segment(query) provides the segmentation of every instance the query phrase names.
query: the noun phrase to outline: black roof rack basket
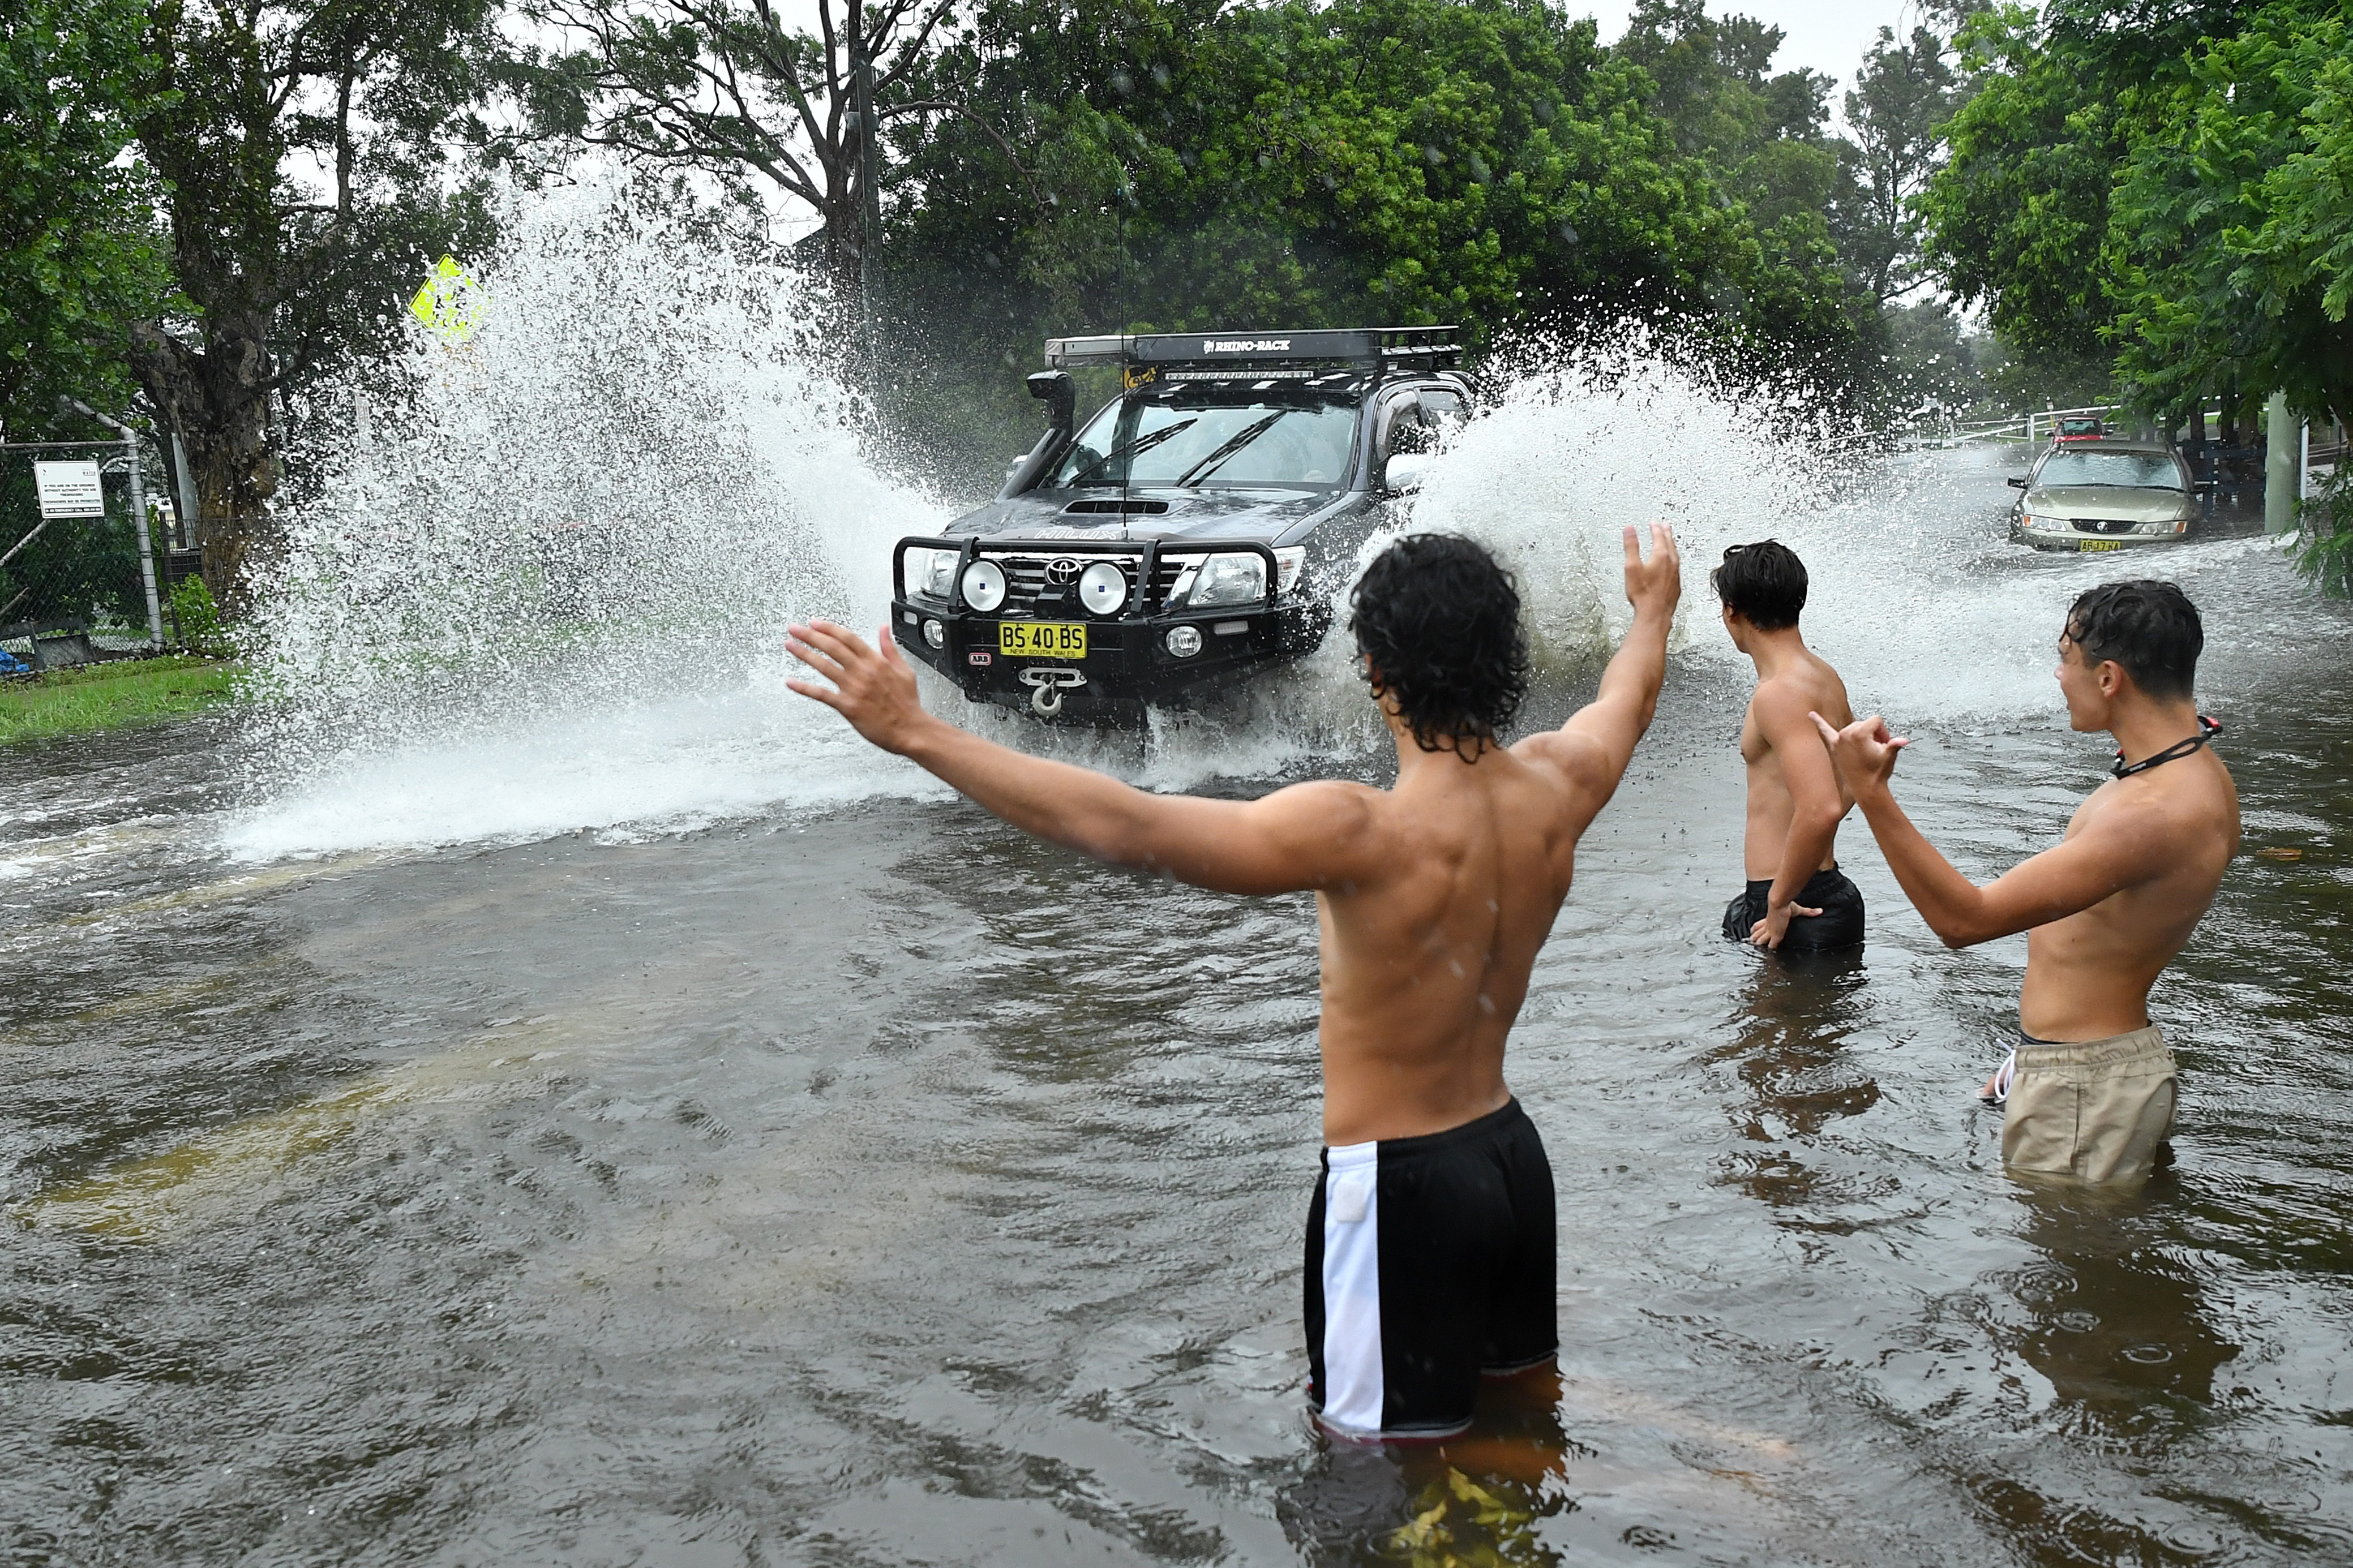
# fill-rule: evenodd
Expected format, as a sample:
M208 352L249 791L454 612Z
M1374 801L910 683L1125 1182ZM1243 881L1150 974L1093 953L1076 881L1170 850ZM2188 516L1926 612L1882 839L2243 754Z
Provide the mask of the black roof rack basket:
M1050 339L1045 344L1046 363L1054 370L1092 365L1169 367L1242 373L1261 368L1330 365L1370 369L1427 370L1455 367L1460 364L1459 328L1450 326L1330 329L1285 331L1122 334Z

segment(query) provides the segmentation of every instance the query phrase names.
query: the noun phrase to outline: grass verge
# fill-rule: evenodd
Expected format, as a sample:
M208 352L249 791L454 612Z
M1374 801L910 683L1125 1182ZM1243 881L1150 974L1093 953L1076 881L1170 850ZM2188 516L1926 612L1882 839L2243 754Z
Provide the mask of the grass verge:
M231 700L237 667L229 661L187 657L166 657L80 666L0 683L0 744L84 733L160 721L191 715Z

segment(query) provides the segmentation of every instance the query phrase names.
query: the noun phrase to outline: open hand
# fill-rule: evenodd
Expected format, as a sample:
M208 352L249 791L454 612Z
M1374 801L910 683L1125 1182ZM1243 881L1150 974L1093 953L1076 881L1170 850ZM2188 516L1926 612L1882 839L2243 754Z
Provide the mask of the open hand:
M839 710L862 737L884 750L903 753L917 730L930 718L921 707L913 668L896 647L887 626L878 629L877 647L870 647L856 634L834 623L821 620L788 627L787 650L800 662L834 683L831 689L806 679L787 679L787 688Z
M1790 920L1794 917L1816 917L1822 913L1821 909L1800 906L1792 903L1774 909L1769 906L1767 917L1753 923L1748 941L1754 945L1769 950L1777 949L1785 938Z
M1908 738L1892 736L1880 714L1861 719L1842 729L1835 729L1816 711L1808 713L1818 730L1849 793L1858 796L1869 790L1886 788L1900 750L1909 743Z
M1652 549L1648 563L1641 559L1635 526L1628 525L1623 531L1626 594L1638 613L1647 610L1671 616L1680 597L1681 583L1679 555L1671 525L1655 521L1651 524Z

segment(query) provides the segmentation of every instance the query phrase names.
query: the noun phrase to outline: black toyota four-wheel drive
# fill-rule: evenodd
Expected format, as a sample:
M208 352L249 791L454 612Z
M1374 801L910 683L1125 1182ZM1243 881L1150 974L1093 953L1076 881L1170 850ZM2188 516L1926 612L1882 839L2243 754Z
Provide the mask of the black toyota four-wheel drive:
M1394 500L1412 490L1440 431L1471 413L1472 384L1461 374L1453 328L1071 337L1046 344L1047 372L1028 377L1031 393L1050 406L1049 430L1011 471L997 500L933 536L902 539L893 550L893 622L902 646L959 686L969 700L1027 707L1039 715L1133 720L1145 705L1177 706L1316 647L1330 626L1333 593ZM1125 390L1077 428L1071 366L1118 365Z

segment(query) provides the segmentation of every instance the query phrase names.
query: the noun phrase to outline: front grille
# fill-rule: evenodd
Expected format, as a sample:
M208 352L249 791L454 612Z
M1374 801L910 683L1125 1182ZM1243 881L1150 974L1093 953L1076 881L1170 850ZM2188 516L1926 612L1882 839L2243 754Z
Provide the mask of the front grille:
M1149 603L1155 612L1167 609L1176 580L1190 563L1186 560L1163 557L1156 560Z
M984 552L984 556L998 564L1007 574L1008 592L1005 603L994 615L1015 618L1088 618L1078 596L1075 573L1067 584L1049 584L1048 566L1057 560L1073 562L1082 571L1097 561L1111 560L1121 566L1132 588L1142 555L1122 556L1093 553L1083 555L1009 554Z
M1076 577L1065 584L1050 584L1047 570L1056 560L1072 562L1081 571L1096 562L1109 560L1121 566L1133 594L1143 555L1095 552L1060 556L1045 553L1003 553L985 549L980 553L1004 569L1008 582L1007 600L993 615L1013 618L1089 618L1078 597ZM1203 558L1198 552L1176 556L1156 556L1151 584L1145 600L1145 613L1155 614L1167 610L1179 577Z
M2101 519L2071 519L2072 525L2077 531L2106 535L2129 533L2135 525L2130 520Z

